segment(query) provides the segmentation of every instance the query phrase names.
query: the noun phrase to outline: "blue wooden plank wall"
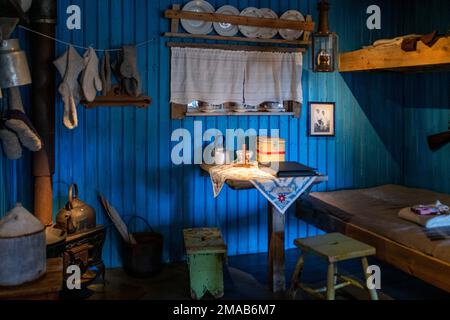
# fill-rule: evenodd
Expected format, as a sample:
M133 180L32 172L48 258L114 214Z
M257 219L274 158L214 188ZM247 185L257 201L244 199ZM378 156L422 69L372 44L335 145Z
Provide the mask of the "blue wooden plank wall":
M305 55L303 84L305 105L300 120L283 117L229 117L188 119L180 121L170 121L169 98L170 53L161 34L169 30L169 22L162 18L163 11L173 4L188 1L152 0L60 0L59 5L58 38L80 45L92 45L98 48L116 48L124 44L141 42L147 39L155 39L148 46L139 48L139 65L144 89L154 100L148 111L129 108L101 108L94 110L79 109L80 126L72 132L62 126L62 104L58 99L57 110L55 197L55 209L64 206L68 185L74 181L79 184L81 198L96 207L98 223L109 225L97 200L97 193L102 192L123 216L138 215L147 219L155 229L165 235L165 260L177 260L183 257L182 229L188 227L217 226L221 228L228 246L230 255L267 251L267 202L255 191L240 191L224 190L219 199L213 200L210 179L201 176L198 168L191 166L174 166L170 160L170 151L174 144L170 142L171 132L179 127L194 131L194 121L202 121L204 131L209 128L228 129L280 129L281 136L287 140L288 159L306 163L329 175L329 182L318 187L319 191L372 186L387 183L402 183L406 161L402 146L410 130L403 119L408 110L403 108L403 76L395 74L315 74L309 71L311 56ZM393 37L403 33L405 17L401 1L361 0L334 0L331 12L331 27L340 35L340 49L344 51L353 50L380 38ZM307 101L335 101L337 106L336 119L336 138L309 138L306 133L306 105ZM306 14L311 13L317 19L316 0L209 0L216 8L227 3L242 9L249 6L270 7L279 14L289 9L297 9ZM0 191L2 205L19 195L29 198L25 191L31 179L17 178L21 169L26 174L26 165L12 164L1 158L0 176L6 184ZM315 234L319 231L298 221L291 212L288 219L286 246L291 247L295 237ZM120 266L119 240L115 231L110 227L104 251L105 260L108 266ZM370 32L366 27L366 8L373 4L380 4L383 15L383 29ZM71 4L78 4L82 10L82 30L70 31L65 28L66 7ZM63 45L57 45L58 55L68 49Z
M405 164L404 168L405 182L409 186L425 188L443 192L450 193L450 144L436 152L432 152L428 149L426 139L428 135L446 131L450 117L450 72L413 75L405 76L404 83L404 108ZM445 0L433 1L426 7L426 14L416 5L422 1L417 0L408 3L406 14L409 18L405 22L405 33L413 33L426 34L434 30L439 30L441 34L450 31L450 2Z

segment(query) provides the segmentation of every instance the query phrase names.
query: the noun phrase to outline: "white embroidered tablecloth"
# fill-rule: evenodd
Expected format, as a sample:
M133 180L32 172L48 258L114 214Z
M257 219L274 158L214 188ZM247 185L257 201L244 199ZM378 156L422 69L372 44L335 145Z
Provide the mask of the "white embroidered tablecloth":
M310 177L277 178L274 180L267 181L255 180L250 181L255 187L280 213L284 214L295 201L304 193L305 193L316 180L315 175Z
M224 185L227 180L232 180L249 181L278 211L284 214L289 208L303 193L307 191L316 180L317 176L305 177L279 178L263 170L259 169L257 165L252 166L249 168L241 167L232 164L212 167L209 171L213 187L214 197L218 197Z
M212 167L209 171L213 187L214 197L217 198L222 190L224 185L227 180L234 180L249 181L258 179L259 180L267 180L276 179L275 176L259 169L257 165L254 165L248 168L236 166L235 164L231 164L227 165L223 165L217 166Z

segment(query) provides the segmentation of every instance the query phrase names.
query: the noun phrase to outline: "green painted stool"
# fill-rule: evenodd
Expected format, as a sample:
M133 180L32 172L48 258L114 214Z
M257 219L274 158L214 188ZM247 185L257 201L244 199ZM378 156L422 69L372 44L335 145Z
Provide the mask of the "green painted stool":
M227 248L221 235L220 229L214 228L202 228L200 229L188 229L184 230L184 238L186 249L190 277L191 297L195 300L200 300L208 291L216 300L224 296L223 264L226 257Z
M343 261L359 258L361 259L363 272L367 281L368 276L367 272L368 266L367 256L372 256L376 254L376 249L368 245L338 233L334 233L308 238L295 240L294 243L302 252L300 259L298 261L292 280L290 289L288 295L294 300L298 289L301 289L313 297L320 299L335 300L335 290L343 288L347 286L352 285L368 291L372 300L378 300L378 295L376 290L368 289L367 286L362 284L356 280L345 276L339 275L337 271L337 263ZM328 263L327 287L315 290L300 283L301 274L304 264L304 253L311 253L325 259ZM321 293L327 292L325 296Z

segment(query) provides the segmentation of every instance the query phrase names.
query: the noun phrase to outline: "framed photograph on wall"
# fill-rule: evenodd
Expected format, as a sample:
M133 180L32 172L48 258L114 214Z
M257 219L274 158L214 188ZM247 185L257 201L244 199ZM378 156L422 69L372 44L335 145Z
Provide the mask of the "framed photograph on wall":
M325 137L335 137L335 103L331 102L310 102L308 109L308 136Z

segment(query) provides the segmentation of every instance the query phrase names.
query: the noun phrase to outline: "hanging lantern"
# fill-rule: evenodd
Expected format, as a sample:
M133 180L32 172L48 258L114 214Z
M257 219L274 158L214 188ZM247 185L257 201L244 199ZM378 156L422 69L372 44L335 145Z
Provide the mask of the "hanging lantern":
M329 26L328 14L330 5L327 0L321 0L318 5L319 15L319 22L318 31L313 34L312 45L312 55L313 59L312 64L314 72L334 72L336 68L338 40L337 39L337 34L330 31Z

